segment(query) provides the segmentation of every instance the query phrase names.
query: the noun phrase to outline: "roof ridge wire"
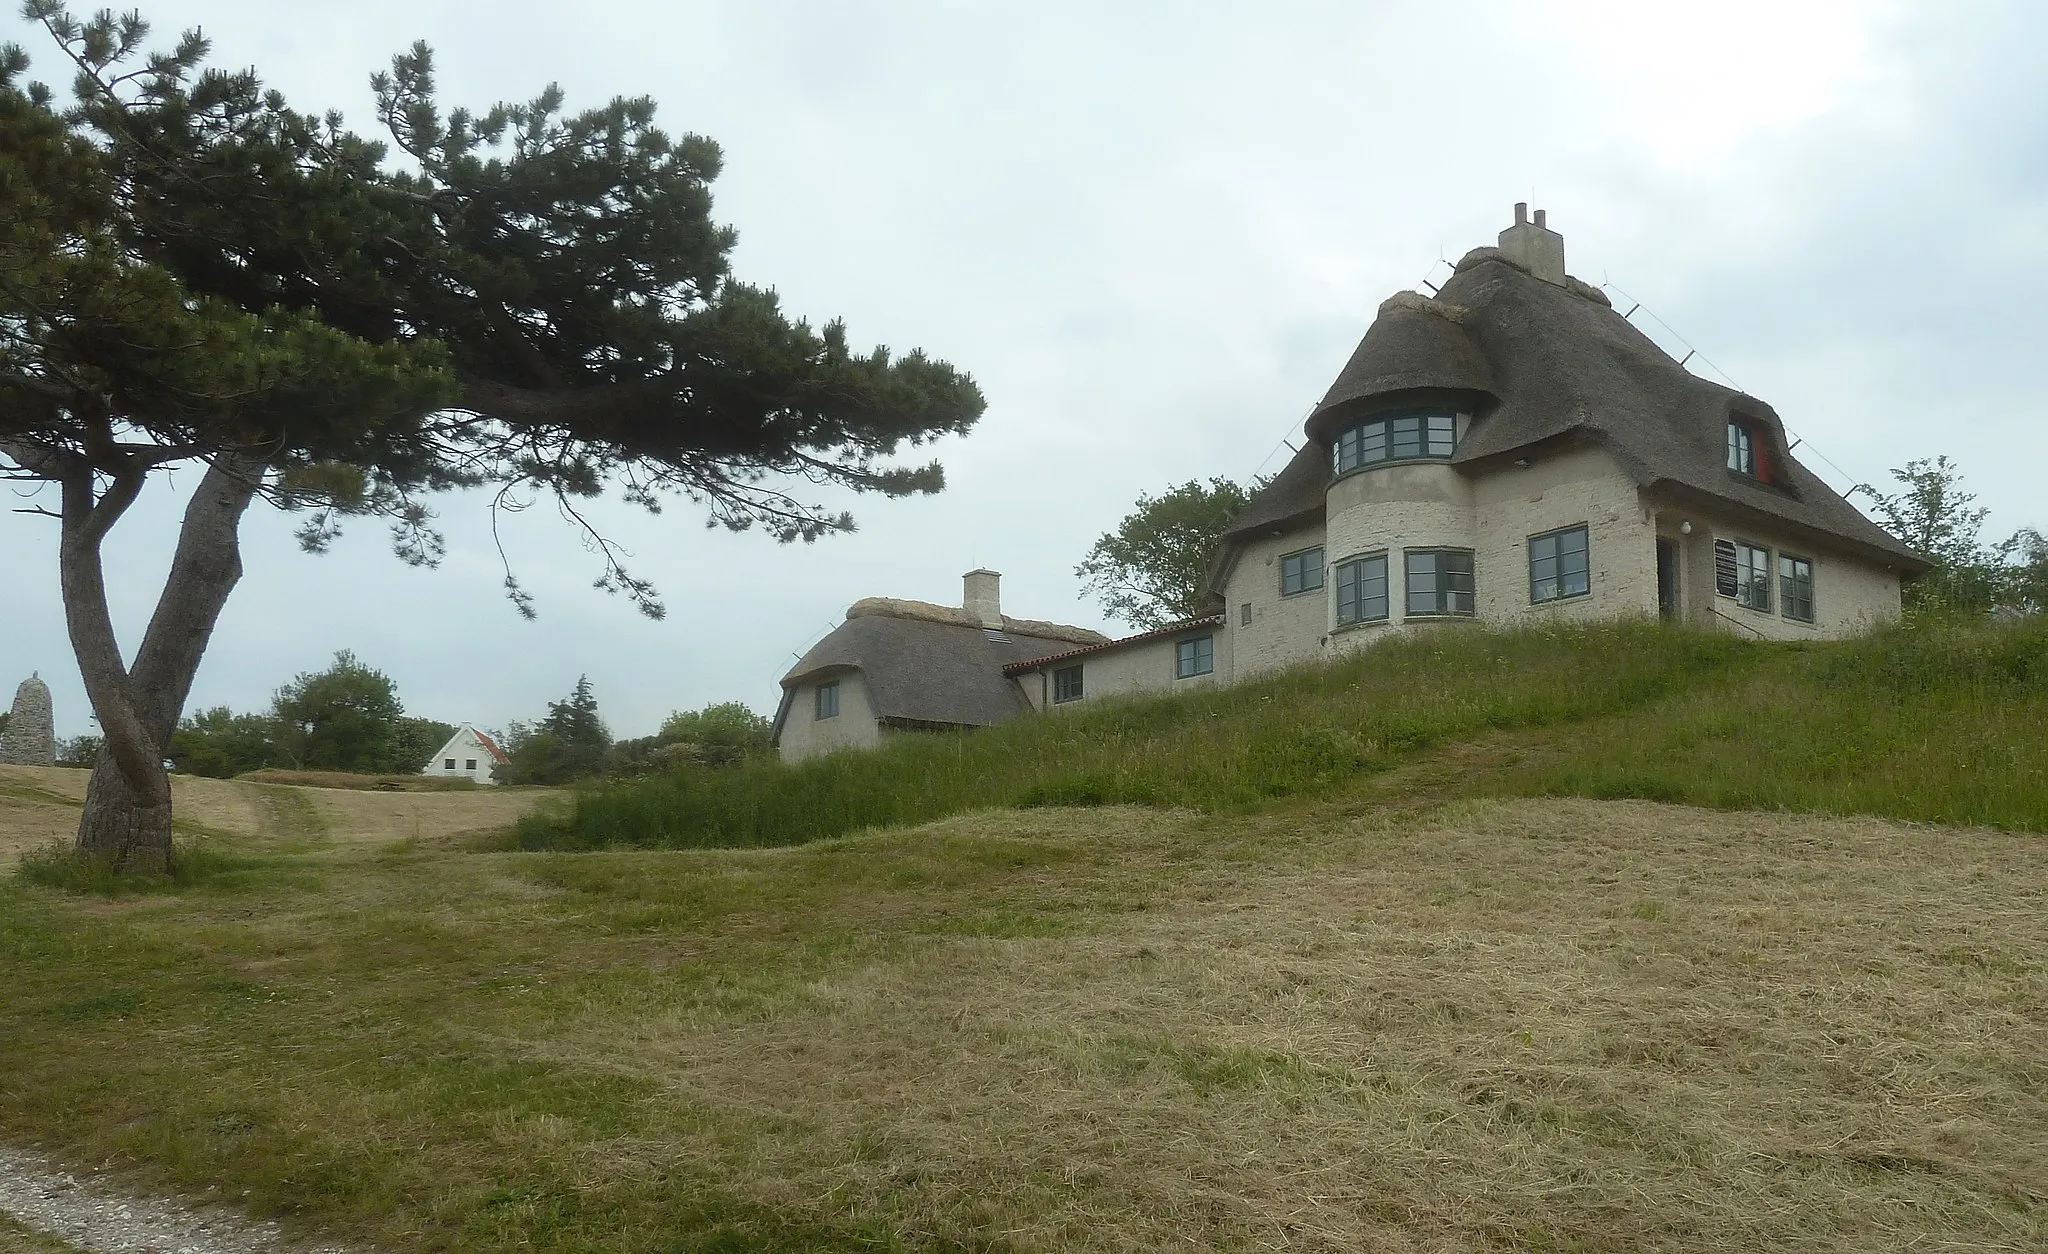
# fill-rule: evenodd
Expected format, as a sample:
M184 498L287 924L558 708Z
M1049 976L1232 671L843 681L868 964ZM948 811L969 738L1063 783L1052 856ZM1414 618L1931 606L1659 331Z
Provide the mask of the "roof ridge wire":
M1441 292L1441 288L1429 280L1438 266L1449 267L1455 274L1457 265L1443 256L1440 247L1439 258L1426 269L1416 288L1427 287L1433 297ZM1299 450L1293 448L1284 432L1282 437L1269 451L1255 469L1252 476L1255 480L1270 463L1280 447L1286 445L1296 454ZM1303 422L1316 411L1317 405L1312 402L1298 420L1291 421L1285 431L1291 432L1295 421Z
M1687 339L1656 312L1630 293L1603 277L1602 288L1612 290L1626 300L1633 302L1634 306L1624 317L1631 318L1638 310L1654 320L1689 350L1688 359L1695 356L1715 371L1729 385L1745 395L1749 395L1746 389L1724 369L1703 354ZM1802 444L1810 449L1814 455L1835 471L1843 480L1851 485L1843 495L1851 494L1861 482L1826 455L1821 448L1786 424L1786 432L1793 437L1795 444Z

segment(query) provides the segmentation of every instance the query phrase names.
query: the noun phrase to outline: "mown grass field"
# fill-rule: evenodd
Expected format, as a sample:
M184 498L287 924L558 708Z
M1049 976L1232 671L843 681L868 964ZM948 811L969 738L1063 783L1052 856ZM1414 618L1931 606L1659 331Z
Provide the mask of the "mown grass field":
M466 794L348 796L416 807L417 830L299 789L313 828L273 803L246 832L211 835L216 860L175 891L107 898L11 879L0 892L0 1139L113 1169L133 1186L234 1203L301 1229L396 1250L1378 1250L2041 1249L2048 1241L2048 866L2038 831L2041 696L2032 635L2009 632L1785 651L1677 637L1674 662L1639 656L1631 679L1551 720L1499 678L1408 714L1411 735L1272 792L1073 806L1046 794L789 847L529 853L478 837ZM1100 715L1144 764L1141 735L1226 735L1160 707ZM1336 697L1292 720L1309 730L1393 725ZM1063 779L1098 778L1112 757L1079 738L1055 764ZM1974 826L1796 812L1912 805ZM1788 796L1758 768L1803 764L1815 791ZM1982 772L1983 788L1921 789L1956 760ZM1664 796L1765 811L1563 796L1576 789L1601 797Z

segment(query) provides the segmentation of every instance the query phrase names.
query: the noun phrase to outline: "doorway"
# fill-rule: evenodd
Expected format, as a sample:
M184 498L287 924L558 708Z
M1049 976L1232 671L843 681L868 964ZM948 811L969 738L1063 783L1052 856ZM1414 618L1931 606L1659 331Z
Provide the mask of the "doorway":
M1656 541L1658 603L1660 617L1667 621L1676 620L1679 612L1679 593L1678 550L1676 542L1659 536Z

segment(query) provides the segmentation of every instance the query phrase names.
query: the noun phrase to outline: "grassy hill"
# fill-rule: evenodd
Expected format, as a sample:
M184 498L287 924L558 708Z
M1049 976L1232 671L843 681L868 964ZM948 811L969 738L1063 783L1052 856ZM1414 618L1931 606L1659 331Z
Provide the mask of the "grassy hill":
M599 814L653 816L633 839L765 847L520 851L467 830L491 793L387 794L210 782L222 866L163 893L104 900L15 875L0 887L0 1139L115 1172L130 1186L229 1202L309 1234L402 1250L669 1251L1248 1249L1502 1251L2038 1249L2048 1236L2048 858L2042 857L2043 632L2029 627L1897 633L1847 645L1788 650L1630 627L1520 637L1446 632L1328 671L780 770L752 769L581 797L526 836L595 844ZM857 829L886 812L902 822L794 845L786 820ZM0 773L0 784L50 800L65 782ZM721 823L690 828L662 808L678 798ZM1726 809L1552 794L1694 798Z
M523 821L518 834L525 848L724 847L788 844L983 808L1134 803L1239 813L1291 798L1337 795L1423 752L1491 736L1540 761L1521 770L1475 756L1454 791L1656 799L1711 805L1876 814L1927 821L2048 830L2048 623L1941 624L1840 643L1772 644L1635 623L1505 633L1453 628L1397 640L1334 665L1303 668L1229 689L1117 704L970 733L899 738L872 752L837 755L789 767L770 761L728 771L688 770L657 780L589 790Z

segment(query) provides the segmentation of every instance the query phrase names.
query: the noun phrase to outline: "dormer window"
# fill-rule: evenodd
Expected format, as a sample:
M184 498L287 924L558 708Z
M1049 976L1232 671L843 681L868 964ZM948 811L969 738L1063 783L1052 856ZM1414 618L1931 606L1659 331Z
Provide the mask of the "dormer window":
M1727 426L1727 469L1734 473L1763 482L1768 482L1758 429L1753 423L1739 419L1730 419Z
M1348 427L1339 434L1335 447L1335 473L1340 474L1379 463L1420 460L1449 460L1456 448L1456 414L1448 411L1422 411L1379 416Z

